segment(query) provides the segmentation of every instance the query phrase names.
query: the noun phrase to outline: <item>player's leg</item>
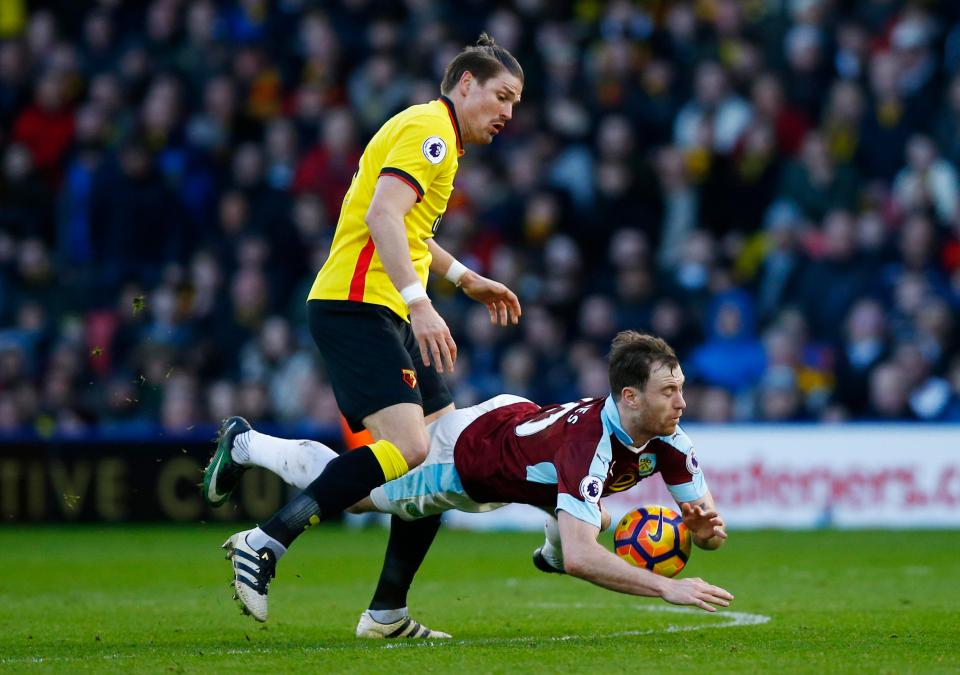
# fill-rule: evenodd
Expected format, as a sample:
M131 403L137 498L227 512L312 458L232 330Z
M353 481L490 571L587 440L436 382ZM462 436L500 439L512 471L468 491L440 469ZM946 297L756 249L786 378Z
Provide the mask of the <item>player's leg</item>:
M324 444L317 441L306 439L291 440L267 435L252 429L239 435L234 443L233 454L234 460L245 466L256 466L269 470L277 475L286 483L300 489L304 489L323 472L328 463L339 456L337 452Z
M408 638L438 639L451 637L448 633L429 629L410 617L407 602L407 595L414 578L434 539L441 523L441 515L437 514L413 520L405 520L396 515L391 517L390 534L380 577L368 610L362 613L356 629L356 636L362 638ZM427 372L418 357L415 361L425 402L426 424L430 425L446 414L454 411L455 407L449 400L449 395L443 382L433 370ZM442 462L440 441L430 443L427 460L412 473L426 472L434 459ZM375 508L372 497L363 501ZM365 507L366 503L357 506Z
M238 416L233 416L223 420L218 432L216 448L205 470L202 485L202 496L209 506L218 507L225 503L239 483L247 468L235 460L232 452L236 438L251 428L247 420Z
M391 533L379 582L368 610L363 613L357 628L357 637L439 637L438 632L423 628L419 634L409 627L418 624L409 619L407 612L407 593L439 527L439 516L430 515L444 510L457 509L472 511L490 510L501 505L493 504L477 505L464 492L455 468L453 453L460 433L480 415L497 407L525 400L512 396L500 396L470 408L455 411L451 404L428 416L430 444L429 454L423 464L398 480L375 489L369 498L357 505L358 509L392 513ZM424 387L425 399L433 385ZM427 516L411 520L418 515Z
M533 554L533 562L536 568L546 573L565 573L562 546L558 523L555 515L549 514L544 526L545 540L543 545L535 550ZM600 505L601 513L601 532L605 531L611 526L611 516L601 501Z
M562 547L557 519L554 515L549 513L544 526L545 542L533 552L533 562L535 567L543 572L565 574Z
M221 425L216 449L204 472L203 495L208 504L217 507L226 502L247 469L254 466L264 468L276 474L286 483L302 490L319 475L330 461L338 456L336 452L324 444L308 439L293 440L275 437L253 430L247 421L241 417L229 417Z
M415 576L440 527L442 516L438 514L410 521L404 520L395 515L391 519L390 535L381 575L370 606L361 616L356 629L356 636L362 638L412 638L435 639L452 637L447 633L429 629L410 617L407 606L407 594Z
M262 621L266 616L266 590L273 568L263 572L244 546L261 555L266 548L277 561L297 537L310 526L335 516L368 495L372 489L402 475L422 460L427 451L427 435L424 427L420 393L414 375L413 365L399 330L410 326L385 309L358 303L337 303L311 300L308 305L311 332L324 357L339 406L353 429L358 429L365 422L378 441L330 460L321 474L260 527L241 533L241 545L228 546L234 563L235 589L243 605ZM233 555L233 551L244 553L244 565Z
M407 521L395 515L391 518L391 531L380 577L371 604L361 616L356 631L357 637L368 638L393 637L426 638L450 637L447 633L429 630L409 617L406 598L413 580L440 527L440 514ZM413 362L417 383L423 396L424 425L430 425L455 409L450 393L444 381L435 370L423 364L418 346L411 330L404 330L404 346ZM430 427L428 457L414 472L421 475L437 462L450 461L452 470L452 446L445 452L433 431L435 427ZM421 502L418 507L420 513L429 512L429 507ZM436 484L427 489L442 491L446 486ZM406 476L399 481L413 482L414 478Z

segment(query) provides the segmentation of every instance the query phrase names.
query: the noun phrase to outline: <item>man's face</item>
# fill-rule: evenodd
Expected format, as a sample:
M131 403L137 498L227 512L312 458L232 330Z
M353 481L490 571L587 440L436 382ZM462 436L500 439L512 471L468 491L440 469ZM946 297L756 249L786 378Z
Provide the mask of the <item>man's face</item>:
M465 143L480 144L489 144L511 118L514 105L519 103L523 85L519 79L504 69L500 73L490 78L482 85L468 72L461 78L459 86L465 98L459 110L462 136Z
M645 388L638 395L640 406L636 423L640 430L653 436L667 436L674 433L686 406L683 396L683 387L685 380L682 369L678 366L671 370L665 365L659 364L654 366Z

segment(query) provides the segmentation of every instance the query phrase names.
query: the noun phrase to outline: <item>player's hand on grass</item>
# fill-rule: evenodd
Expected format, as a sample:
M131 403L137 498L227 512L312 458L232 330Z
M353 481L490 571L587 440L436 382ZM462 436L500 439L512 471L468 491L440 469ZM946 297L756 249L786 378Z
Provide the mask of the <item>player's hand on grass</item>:
M413 302L409 307L411 326L415 337L418 343L424 365L433 367L440 373L444 372L445 367L452 373L457 354L457 347L445 322L427 298Z
M726 539L727 535L724 529L724 522L716 510L706 510L701 506L693 506L688 503L682 503L681 508L683 522L695 538L704 541L717 537L721 539Z
M716 612L714 605L726 608L734 598L732 594L720 587L710 584L699 578L671 579L662 594L662 598L668 603L678 605L692 605L709 612Z
M486 305L493 324L508 325L508 320L514 325L518 324L521 313L521 308L517 296L503 284L484 277L472 271L467 271L461 279L460 284L465 294L472 299Z

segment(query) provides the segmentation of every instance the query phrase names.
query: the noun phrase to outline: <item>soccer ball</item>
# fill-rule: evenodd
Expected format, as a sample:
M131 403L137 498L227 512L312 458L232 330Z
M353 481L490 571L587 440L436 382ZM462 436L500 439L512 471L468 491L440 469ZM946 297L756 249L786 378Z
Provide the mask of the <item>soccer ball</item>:
M614 550L621 558L634 565L645 568L666 577L674 577L683 569L689 558L691 550L691 533L678 513L669 508L656 505L639 507L623 516L616 528L614 538Z

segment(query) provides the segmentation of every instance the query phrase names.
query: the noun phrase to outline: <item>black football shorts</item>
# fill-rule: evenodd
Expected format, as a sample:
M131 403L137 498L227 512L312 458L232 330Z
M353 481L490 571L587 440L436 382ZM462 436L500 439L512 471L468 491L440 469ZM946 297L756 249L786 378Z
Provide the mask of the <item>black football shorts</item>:
M308 300L309 329L324 360L338 406L354 432L364 429L362 421L368 415L398 403L412 403L423 406L424 415L430 415L452 403L452 397L446 383L434 368L424 366L411 326L385 306L352 301Z

